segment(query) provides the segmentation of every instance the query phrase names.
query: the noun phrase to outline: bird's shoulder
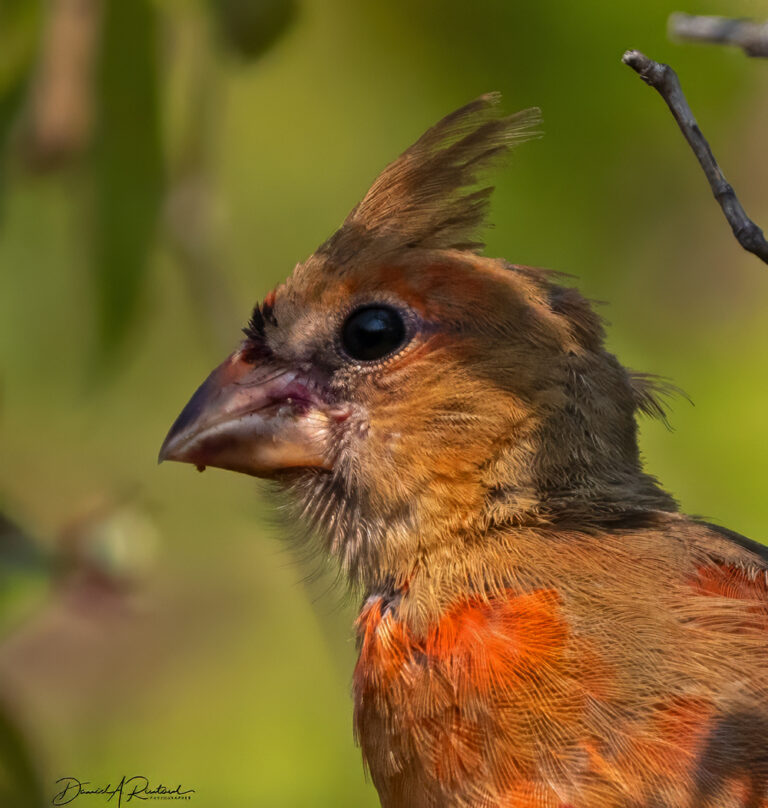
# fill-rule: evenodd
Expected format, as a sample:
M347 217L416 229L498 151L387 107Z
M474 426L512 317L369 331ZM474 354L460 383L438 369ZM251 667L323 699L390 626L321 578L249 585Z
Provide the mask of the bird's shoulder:
M691 527L700 537L700 541L703 549L709 548L713 557L734 562L738 561L761 568L768 569L768 546L745 536L737 532L708 521L694 518L689 520Z
M584 586L579 570L585 569L599 588L605 588L609 578L619 585L635 586L641 581L651 594L655 589L675 589L678 585L695 583L702 577L713 580L721 575L731 587L724 595L737 597L740 587L744 596L768 601L768 546L734 531L703 519L674 512L648 511L613 519L603 528L557 532L527 540L529 544L526 551L533 560L532 569L536 570L540 558L545 566L554 546L556 564L572 573L580 588ZM540 550L533 554L534 545Z
M763 605L768 615L768 547L733 530L699 519L688 519L683 534L688 544L690 555L695 568L697 589L703 594L720 596L724 598L757 602Z

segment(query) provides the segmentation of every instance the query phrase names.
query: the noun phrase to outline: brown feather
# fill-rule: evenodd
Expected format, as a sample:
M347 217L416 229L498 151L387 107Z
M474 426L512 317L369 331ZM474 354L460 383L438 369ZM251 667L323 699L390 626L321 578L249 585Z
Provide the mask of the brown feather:
M342 226L318 251L331 264L344 264L369 250L379 257L391 251L407 248L479 250L483 243L477 239L477 231L486 218L492 187L471 190L485 171L514 145L537 136L540 123L540 110L531 109L506 117L498 116L498 94L487 94L442 119L381 173L363 199L351 212Z

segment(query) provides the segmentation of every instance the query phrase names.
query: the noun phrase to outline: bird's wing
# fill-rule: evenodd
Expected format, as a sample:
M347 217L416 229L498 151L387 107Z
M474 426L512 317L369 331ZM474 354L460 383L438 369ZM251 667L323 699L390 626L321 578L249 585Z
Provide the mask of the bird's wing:
M756 615L756 628L768 634L768 547L733 531L708 522L694 521L691 525L695 528L694 555L698 563L695 585L701 594L715 596L742 603L750 612Z
M699 520L695 520L695 524L701 525L724 539L729 543L747 552L747 556L755 560L759 565L768 569L768 545L762 544L743 535L731 530L709 522Z
M690 616L696 628L709 635L708 641L726 657L730 648L733 673L731 682L725 684L717 711L710 717L708 729L698 748L693 780L694 787L691 805L730 805L760 808L768 808L768 658L768 547L733 531L705 521L689 522L695 533L694 554L697 563L696 574L690 582L700 598L696 599L698 616L692 610Z

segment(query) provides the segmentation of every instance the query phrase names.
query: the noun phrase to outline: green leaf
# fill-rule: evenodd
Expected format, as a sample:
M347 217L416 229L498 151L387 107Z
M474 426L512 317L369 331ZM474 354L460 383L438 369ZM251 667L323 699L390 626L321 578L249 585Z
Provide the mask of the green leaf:
M27 741L8 713L4 705L0 703L0 805L16 808L39 808L46 803L43 789L35 762Z
M37 0L4 0L0 5L0 200L4 192L5 152L8 138L26 95L27 85L32 74L38 47L41 24L41 3Z
M44 603L45 599L49 592L52 579L52 566L49 558L43 552L39 544L16 524L0 511L0 639L12 630Z
M36 54L40 28L41 6L39 0L5 0L0 6L0 97L4 97L26 79Z
M219 31L226 46L237 55L249 60L257 59L265 52L281 37L295 17L297 9L296 0L209 0L209 4Z
M98 308L98 336L97 359L102 370L124 345L138 314L157 226L163 191L163 165L159 107L156 10L153 3L146 0L107 0L104 14L97 100L98 121L95 148L95 244L94 267Z

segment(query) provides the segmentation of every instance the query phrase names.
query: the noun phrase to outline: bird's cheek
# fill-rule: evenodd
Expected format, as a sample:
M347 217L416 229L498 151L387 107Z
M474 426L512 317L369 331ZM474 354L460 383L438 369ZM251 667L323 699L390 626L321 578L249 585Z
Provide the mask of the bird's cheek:
M332 426L347 416L342 408L331 407L322 400L313 381L289 369L265 364L255 365L245 360L242 351L237 351L213 371L192 397L170 430L160 451L160 460L172 460L189 463L201 467L212 466L261 477L269 477L289 468L332 468L333 459Z

